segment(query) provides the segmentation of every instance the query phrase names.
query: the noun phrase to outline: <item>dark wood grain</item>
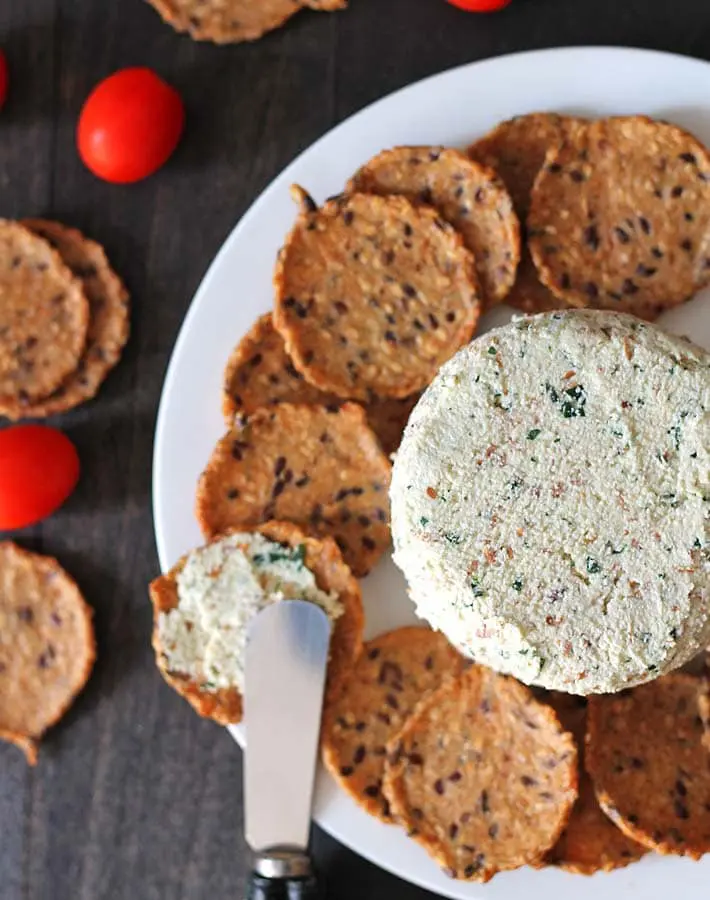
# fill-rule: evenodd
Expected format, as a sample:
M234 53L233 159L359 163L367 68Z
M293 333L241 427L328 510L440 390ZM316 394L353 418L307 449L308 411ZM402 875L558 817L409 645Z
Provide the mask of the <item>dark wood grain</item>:
M152 661L147 583L157 572L150 505L152 434L163 374L180 323L206 266L235 221L283 166L331 126L369 102L416 79L460 63L516 50L565 44L606 43L654 47L704 57L710 55L710 7L695 0L595 0L516 0L503 15L467 17L438 0L352 0L349 11L335 15L301 13L283 30L254 45L216 48L174 34L143 0L1 0L0 41L10 59L12 97L0 116L0 215L53 215L100 239L130 287L134 303L133 334L124 360L94 403L59 420L78 445L84 467L80 488L59 515L17 537L25 546L56 555L77 578L95 610L100 652L94 677L71 712L43 743L38 768L29 771L17 750L0 746L0 897L5 900L193 900L243 897L246 854L242 833L240 754L226 733L198 717L160 681ZM133 64L150 64L179 88L189 110L186 137L170 164L156 176L134 187L116 187L96 181L79 163L72 140L78 111L93 83L116 68ZM315 852L338 900L415 900L428 895L381 872L320 833L315 836Z

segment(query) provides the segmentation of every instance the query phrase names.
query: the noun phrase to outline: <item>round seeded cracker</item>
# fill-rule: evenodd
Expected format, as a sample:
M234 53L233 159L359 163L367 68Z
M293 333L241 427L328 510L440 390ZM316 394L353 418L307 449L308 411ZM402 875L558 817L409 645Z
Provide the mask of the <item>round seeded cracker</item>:
M468 148L468 154L472 159L497 171L513 199L515 210L523 224L527 220L533 184L550 148L559 145L565 137L581 120L550 113L534 113L515 117L500 124ZM524 245L515 282L505 302L530 314L565 308L570 304L557 297L541 283L528 249Z
M388 747L389 755L383 788L394 816L453 878L484 882L500 872L538 861L555 842L565 825L577 795L577 753L572 736L563 731L552 709L536 700L530 690L514 680L475 665L424 700Z
M283 337L289 357L311 384L344 397L367 401L374 397L406 397L426 386L442 363L470 339L479 315L480 306L473 260L456 231L430 208L413 206L405 197L353 194L332 199L319 209L302 189L294 189L303 209L279 256L275 274L276 299L273 322Z
M465 244L473 253L479 279L486 303L490 306L505 299L513 284L520 256L520 225L509 194L496 172L475 162L459 151L442 147L397 147L380 153L359 169L348 186L348 190L385 195L403 195L412 201L432 205L462 236Z
M307 536L294 524L273 521L254 527L240 527L238 532L255 532L270 540L292 548L304 547L304 565L314 574L318 587L323 591L336 594L344 610L336 620L331 637L326 694L326 702L339 696L348 673L361 652L364 617L360 587L345 563L335 543L329 537L320 540ZM235 687L213 690L181 673L169 670L161 643L158 625L160 615L174 609L179 603L177 579L191 554L187 554L169 572L153 581L149 587L154 613L153 645L159 670L168 684L189 702L200 715L226 725L240 723L243 713L243 697Z
M341 403L342 399L319 390L308 383L294 366L288 355L282 338L273 326L271 313L259 318L252 328L242 339L232 352L225 371L222 406L225 422L230 428L237 413L251 414L260 408L283 402L327 405ZM377 435L385 452L389 454L397 449L406 423L419 395L415 393L412 397L375 399L365 406L369 425Z
M391 821L388 803L382 794L382 784L385 768L386 746L421 699L440 686L447 677L463 670L464 660L441 634L424 627L406 627L395 630L369 641L348 677L341 696L325 710L323 731L323 761L343 789L369 813L385 821Z
M94 397L109 372L118 362L129 334L129 296L121 280L112 269L100 244L87 238L79 231L57 222L38 219L23 220L24 225L55 248L65 264L81 282L89 304L89 320L86 345L76 369L67 376L59 387L43 400L6 406L3 413L10 418L40 418L62 413Z
M591 875L598 871L609 871L626 866L638 860L647 852L646 848L626 836L602 811L596 798L593 784L583 767L587 701L583 697L551 691L544 698L554 709L563 727L574 736L577 745L579 760L579 795L564 831L555 845L547 855L546 862L576 874Z
M682 673L668 675L642 686L616 694L595 696L588 699L586 767L594 784L597 798L602 808L617 826L633 839L662 854L676 854L697 858L710 851L710 763L707 749L703 744L703 726L699 707L702 679Z
M279 27L304 7L327 11L341 8L347 5L344 0L276 0L187 0L148 0L164 20L179 32L186 32L195 40L211 41L218 44L254 41L266 33Z
M36 763L37 744L47 729L61 718L87 681L95 659L95 642L92 624L92 612L84 600L76 584L55 559L31 553L10 542L0 542L0 738L12 741L23 749L30 763Z
M50 395L77 366L85 345L89 315L89 306L80 282L63 263L59 255L48 243L17 222L0 220L0 361L0 412Z
M535 183L528 222L529 246L540 278L552 291L572 305L595 307L627 312L652 320L663 310L682 303L710 281L710 154L693 136L673 125L639 116L606 119L578 126L558 149L551 151Z
M283 403L271 408L262 408L250 416L237 418L232 429L218 442L198 485L195 511L205 537L212 537L228 529L275 519L294 522L314 536L333 536L356 575L366 575L390 543L388 490L391 466L366 422L363 410L355 404L328 407L287 404Z

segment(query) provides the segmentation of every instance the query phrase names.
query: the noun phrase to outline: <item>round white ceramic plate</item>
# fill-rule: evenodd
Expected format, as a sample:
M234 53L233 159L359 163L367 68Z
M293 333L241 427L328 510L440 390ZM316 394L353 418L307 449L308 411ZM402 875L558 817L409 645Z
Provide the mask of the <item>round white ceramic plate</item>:
M543 110L590 115L644 113L678 122L710 144L710 64L676 56L630 49L574 48L519 54L472 64L424 80L383 99L341 124L303 153L276 178L235 227L206 274L182 327L168 370L158 418L154 460L154 519L160 562L164 570L202 539L193 515L194 486L214 443L224 430L219 406L223 366L234 344L271 304L271 276L275 256L296 212L289 196L289 184L301 183L319 200L338 192L357 167L381 149L399 144L443 144L463 147L500 121L518 113ZM500 875L483 887L448 880L418 846L396 828L385 826L367 816L321 771L315 806L316 822L350 848L401 877L447 897L499 899L525 895L526 900L553 900L571 895L577 900L605 895L608 900L664 900L680 890L685 897L706 895L710 881L710 856L698 863L675 858L649 857L627 869L586 878L552 870L523 869ZM387 559L363 582L368 635L414 620L401 576ZM710 347L710 298L699 297L666 317L665 326ZM484 323L484 328L507 320L512 312L502 307Z

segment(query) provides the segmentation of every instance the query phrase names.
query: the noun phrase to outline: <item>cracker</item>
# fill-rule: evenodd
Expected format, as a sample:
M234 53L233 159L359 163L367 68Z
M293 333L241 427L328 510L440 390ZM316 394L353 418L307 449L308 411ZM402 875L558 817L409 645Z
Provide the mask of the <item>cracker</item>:
M118 362L129 335L129 295L121 280L112 269L100 244L87 238L79 231L57 222L38 219L23 220L23 225L53 246L72 273L81 281L89 306L89 318L86 345L75 371L71 372L57 389L44 399L24 404L6 405L3 413L9 418L41 418L65 412L94 397L108 374Z
M456 231L430 208L413 206L405 197L354 194L330 200L319 210L305 192L297 189L303 209L279 256L275 276L276 301L273 322L285 340L287 352L308 381L323 390L367 402L374 397L406 397L425 387L443 362L470 339L481 308L472 258Z
M384 634L367 643L357 663L349 674L343 691L338 700L326 708L323 731L323 756L325 765L344 790L369 813L385 821L391 821L388 803L382 794L382 784L385 767L386 745L394 737L420 700L439 686L450 675L460 673L465 661L441 634L424 627L404 627Z
M348 186L348 190L385 195L403 195L412 201L431 205L462 235L465 245L472 251L485 301L489 306L503 300L513 285L520 256L520 225L510 195L494 170L473 161L460 151L442 147L397 147L380 153L359 169Z
M699 676L705 676L710 674L707 664L708 655L706 650L704 650L693 657L679 668L680 671Z
M543 164L548 150L561 143L565 134L581 121L553 113L534 113L515 117L500 124L468 148L469 157L496 170L512 196L515 209L522 223L527 218L530 202L530 195L536 176ZM526 245L522 250L516 280L505 302L525 312L533 314L568 307L566 302L558 298L540 281Z
M361 651L364 616L359 585L344 562L338 548L330 538L318 539L308 537L294 524L273 521L253 527L241 526L239 532L256 532L271 540L292 547L305 546L305 564L315 576L318 587L327 592L335 592L343 606L343 613L336 619L331 638L326 695L326 702L339 696L348 673ZM188 560L186 555L166 574L154 580L149 587L154 613L153 645L159 670L167 683L190 703L200 715L226 725L240 723L243 713L243 697L236 688L211 690L178 672L169 671L166 666L158 632L158 615L175 608L179 602L176 579Z
M225 371L222 401L222 407L226 425L230 428L237 413L251 414L261 407L274 405L282 402L329 405L343 402L335 395L322 392L308 383L294 366L288 355L282 338L273 326L271 313L259 318L252 328L242 339L231 354ZM365 406L369 424L378 437L385 452L389 454L397 449L406 423L419 395L399 399L393 398L375 399Z
M37 745L46 730L61 718L87 681L95 659L95 642L92 624L92 611L83 598L76 584L55 559L28 552L9 542L0 542L0 738L11 741L21 747L32 765L36 761Z
M503 181L512 198L516 211L523 222L529 209L531 191L536 177L544 162L548 150L561 144L567 133L582 120L547 112L519 115L499 124L468 148L468 155L474 160L495 170Z
M530 690L519 683L476 665L424 700L389 746L384 788L393 815L452 877L485 883L496 873L537 861L555 843L565 825L577 795L577 753L572 736L563 731L552 709L536 700Z
M77 367L86 339L89 311L88 303L80 282L72 274L49 244L19 223L0 220L0 374L0 415L6 405L10 408L47 396L59 386L67 375Z
M579 760L579 794L564 832L547 856L545 861L572 873L590 875L598 871L609 871L626 866L638 860L647 852L645 848L622 833L602 811L596 799L593 784L583 768L584 745L586 725L586 699L577 696L552 692L545 698L555 711L563 727L574 736L577 745Z
M516 280L509 294L505 299L505 303L525 313L536 314L556 310L569 308L569 304L562 299L556 296L545 286L541 283L528 249L524 247L521 254L521 259L518 269Z
M710 753L710 679L706 675L701 684L699 700L699 707L701 719L703 727L703 740L706 748Z
M698 858L710 850L710 767L707 750L702 743L703 728L698 705L701 680L689 674L672 674L620 694L591 696L588 707L586 767L593 781L598 801L605 812L624 833L646 846L662 854L676 854Z
M575 306L591 306L627 312L652 320L662 311L685 301L710 280L710 154L692 135L675 126L639 116L606 119L577 127L560 148L551 152L534 185L528 222L530 250L541 280L558 296Z
M272 313L260 317L233 350L225 369L222 402L222 407L225 423L230 427L237 413L251 414L261 407L283 402L309 404L337 404L341 400L334 395L328 394L309 384L294 366L287 353L283 339L273 326Z
M211 41L217 44L233 43L256 40L268 32L281 26L296 13L306 6L312 9L328 11L343 8L347 0L260 0L256 2L252 0L149 0L165 22L180 32L186 32L196 41Z
M198 485L196 507L197 517L205 537L212 537L228 529L275 519L296 522L314 536L333 536L341 549L346 561L357 575L365 575L388 547L390 541L388 491L391 466L366 422L363 410L355 404L329 407L282 404L236 420L234 426L217 444Z
M393 453L398 449L407 423L420 395L418 393L404 398L376 398L364 406L369 425L378 438L384 452L388 455Z

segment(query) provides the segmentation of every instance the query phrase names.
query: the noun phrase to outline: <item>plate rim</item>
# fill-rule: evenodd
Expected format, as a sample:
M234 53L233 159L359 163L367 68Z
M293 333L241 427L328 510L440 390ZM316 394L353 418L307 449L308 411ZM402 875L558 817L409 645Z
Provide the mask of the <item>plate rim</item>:
M165 523L158 514L162 504L162 474L169 406L173 389L193 324L200 316L211 290L211 283L240 238L270 200L288 181L291 173L305 157L318 152L321 145L381 106L399 100L408 93L425 90L427 85L437 80L477 70L493 63L504 64L513 60L534 65L536 60L576 55L582 64L585 56L606 54L627 60L631 56L665 64L674 63L691 64L708 73L710 61L684 54L654 49L621 45L593 45L577 44L507 53L465 63L439 71L405 85L371 102L337 123L300 152L276 174L233 225L207 267L193 295L174 342L164 374L155 426L152 465L151 505L157 553L161 572L166 572L175 561L169 558L166 545ZM391 874L425 890L436 891L440 889L418 873L406 874L395 859L390 863L359 847L355 848L340 834L337 827L330 827L314 816L318 825L358 855ZM481 887L472 884L470 897L481 896L476 889ZM236 733L239 729L229 728L233 738L241 743ZM461 897L459 891L440 896Z

